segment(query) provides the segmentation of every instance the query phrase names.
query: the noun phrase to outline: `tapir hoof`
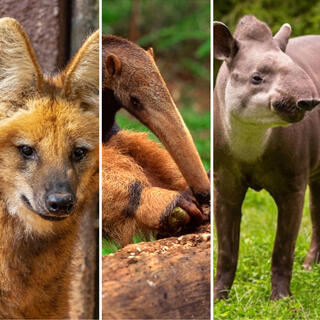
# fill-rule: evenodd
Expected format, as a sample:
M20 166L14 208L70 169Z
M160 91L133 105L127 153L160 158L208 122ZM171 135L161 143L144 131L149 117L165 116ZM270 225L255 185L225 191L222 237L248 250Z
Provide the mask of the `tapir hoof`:
M307 255L305 259L303 264L303 268L307 271L311 271L313 267L313 264L319 263L320 261L320 251L318 250L310 250Z
M291 293L290 290L286 289L279 289L277 290L273 290L271 296L270 295L270 300L273 301L280 300L287 297L291 297L293 298Z
M215 289L214 292L214 301L224 300L228 298L229 290L225 289Z

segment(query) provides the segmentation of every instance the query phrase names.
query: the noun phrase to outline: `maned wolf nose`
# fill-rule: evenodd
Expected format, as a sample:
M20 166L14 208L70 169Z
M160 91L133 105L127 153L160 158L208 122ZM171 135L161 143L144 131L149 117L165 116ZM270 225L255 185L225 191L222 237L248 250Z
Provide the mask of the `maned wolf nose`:
M47 197L46 202L47 209L51 212L56 213L60 211L66 212L71 210L73 206L73 198L72 194L68 193L52 193Z
M303 109L304 110L311 110L317 105L320 103L320 100L316 99L310 99L308 100L299 100L297 104L299 108Z

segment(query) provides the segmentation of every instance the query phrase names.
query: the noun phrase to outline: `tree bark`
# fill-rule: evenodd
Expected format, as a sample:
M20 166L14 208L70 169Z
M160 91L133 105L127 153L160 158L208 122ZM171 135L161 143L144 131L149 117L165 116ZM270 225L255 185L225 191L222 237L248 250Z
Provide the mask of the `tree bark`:
M140 37L139 22L140 24L140 1L138 0L133 0L132 2L132 6L130 20L130 25L129 40L133 41L133 42L137 41Z
M94 31L99 27L99 1L95 0L82 0L80 1L76 0L72 0L72 6L71 10L72 14L71 19L72 20L71 25L71 57L76 53L78 49L83 43L86 38Z
M146 243L132 244L108 256L103 257L102 268L103 287L102 292L102 313L103 319L210 319L210 225L206 226L200 233L168 238Z
M94 314L95 304L99 303L96 293L97 288L95 288L95 273L98 271L99 265L96 265L96 257L98 249L96 242L98 229L97 195L88 208L82 220L79 232L79 238L74 249L72 263L73 270L72 268L73 277L71 285L70 308L69 315L71 319L92 319L97 318L98 314Z

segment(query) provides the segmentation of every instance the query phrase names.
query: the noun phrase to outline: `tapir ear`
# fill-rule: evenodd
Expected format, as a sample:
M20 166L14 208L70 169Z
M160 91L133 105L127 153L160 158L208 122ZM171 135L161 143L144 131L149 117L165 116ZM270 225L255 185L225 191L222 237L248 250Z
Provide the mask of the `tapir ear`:
M80 100L82 106L89 110L93 111L98 114L99 112L99 31L97 30L86 40L63 72L63 91L66 96L71 99Z
M237 43L235 39L233 37L227 26L221 22L216 21L213 23L214 39L214 47L213 49L214 53L214 57L219 60L225 60L234 56L236 53L238 49Z
M291 34L291 26L287 23L283 25L282 26L279 31L278 31L274 37L274 39L278 44L281 50L284 51L286 50L286 47L288 43L289 38Z
M121 60L115 55L114 54L110 54L106 57L105 62L105 68L108 75L108 76L112 77L116 75L120 74L122 66Z
M154 51L152 47L150 47L147 51L148 54L154 59L155 59Z
M42 71L28 37L20 24L15 19L9 18L2 18L0 21L0 101L4 100L8 101L10 100L14 101L19 99L22 95L26 96L30 92L41 91L43 86L43 78Z

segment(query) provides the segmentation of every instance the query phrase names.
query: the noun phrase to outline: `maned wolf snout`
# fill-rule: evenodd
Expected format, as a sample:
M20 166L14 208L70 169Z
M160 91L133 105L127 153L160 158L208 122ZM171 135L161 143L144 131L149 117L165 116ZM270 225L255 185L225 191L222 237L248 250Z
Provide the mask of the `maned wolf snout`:
M272 259L271 277L272 285L271 299L279 299L291 295L290 288L295 245L302 214L306 185L310 187L311 214L313 227L312 242L304 264L305 268L310 269L313 263L319 262L320 250L320 175L320 110L319 106L320 80L320 36L305 36L289 39L291 32L291 26L285 23L274 36L268 26L253 16L245 16L239 22L233 35L224 23L214 22L214 54L216 58L224 61L219 71L214 92L214 154L215 220L218 242L218 254L215 287L215 299L226 298L234 280L237 266L242 203L249 187L255 190L265 189L273 196L278 208L278 224Z
M84 214L93 202L98 191L99 158L99 31L94 32L84 43L78 52L63 71L54 77L48 77L43 74L30 42L22 27L15 19L3 18L0 22L0 211L0 319L69 319L71 285L73 270L73 252Z
M48 210L52 213L56 213L60 215L69 212L73 208L74 200L74 198L71 193L52 193L47 196L46 201L46 205Z
M54 183L48 191L45 196L46 207L50 214L62 218L66 217L72 213L73 208L76 203L76 199L74 193L71 189L70 184L66 181L59 181Z

